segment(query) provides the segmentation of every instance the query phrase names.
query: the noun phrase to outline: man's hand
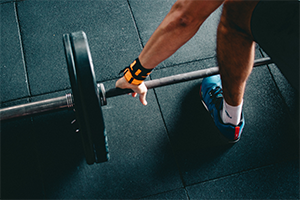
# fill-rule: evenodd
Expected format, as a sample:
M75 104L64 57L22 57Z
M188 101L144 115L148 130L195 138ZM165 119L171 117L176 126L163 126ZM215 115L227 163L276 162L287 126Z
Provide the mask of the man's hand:
M147 105L146 96L147 92L147 88L143 82L139 85L138 86L130 84L126 81L124 77L121 77L116 83L116 88L126 89L130 89L134 91L135 92L131 94L133 95L131 96L136 97L138 93L139 94L139 98L141 102L143 105Z

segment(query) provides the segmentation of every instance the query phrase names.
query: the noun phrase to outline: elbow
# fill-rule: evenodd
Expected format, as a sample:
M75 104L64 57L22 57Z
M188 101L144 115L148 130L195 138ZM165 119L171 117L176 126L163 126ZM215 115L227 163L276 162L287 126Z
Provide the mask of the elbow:
M177 2L172 6L172 8L169 14L171 15L171 19L170 23L171 27L184 28L188 27L192 27L199 26L205 20L202 20L199 16L194 13L194 14L188 9L187 9L183 3Z
M173 30L186 30L198 28L201 24L201 22L192 16L183 12L174 12L165 25L165 29L170 31Z
M187 27L193 25L196 20L191 16L187 15L186 13L182 13L178 18L177 20L177 24L182 27Z

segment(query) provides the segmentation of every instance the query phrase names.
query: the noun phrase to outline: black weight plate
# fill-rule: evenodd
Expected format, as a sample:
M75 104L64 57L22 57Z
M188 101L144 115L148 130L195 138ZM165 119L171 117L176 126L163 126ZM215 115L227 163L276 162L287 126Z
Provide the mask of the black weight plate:
M81 123L84 127L82 134L86 134L87 138L84 139L86 146L93 150L95 162L98 163L107 161L109 157L107 143L106 134L102 112L99 93L95 79L94 68L90 51L85 32L77 32L70 34L70 42L74 60L75 65L75 72L77 79L78 97L80 102L80 106L82 111L82 115L79 119L84 121ZM75 107L77 110L76 103L76 96L75 99Z
M78 87L77 82L77 77L75 67L75 63L73 55L73 51L71 46L70 35L68 34L63 34L63 39L65 54L66 59L68 68L69 77L71 85L73 97L75 104L76 118L80 128L81 137L82 139L84 152L86 160L88 164L92 164L95 162L95 158L92 143L87 134L86 133L86 129L83 116L83 111L81 105L81 99L80 99Z

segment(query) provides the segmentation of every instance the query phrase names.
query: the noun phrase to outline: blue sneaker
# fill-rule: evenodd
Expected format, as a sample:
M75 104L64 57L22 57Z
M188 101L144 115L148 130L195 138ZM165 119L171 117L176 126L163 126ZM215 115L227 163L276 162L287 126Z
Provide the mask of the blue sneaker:
M234 143L238 141L239 140L245 123L244 120L244 116L242 112L241 118L241 122L236 126L235 126L231 124L224 124L220 116L220 111L223 107L223 93L220 75L216 75L210 77L204 78L200 87L200 92L201 100L206 109L210 112L211 115L214 120L215 124L221 133L230 143Z

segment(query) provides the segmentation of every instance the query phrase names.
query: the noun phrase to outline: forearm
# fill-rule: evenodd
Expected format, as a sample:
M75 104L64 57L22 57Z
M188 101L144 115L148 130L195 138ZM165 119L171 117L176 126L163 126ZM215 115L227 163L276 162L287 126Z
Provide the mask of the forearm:
M206 18L217 8L222 4L223 0L178 0L173 6L168 14L159 26L152 35L139 56L139 61L143 68L149 69L153 69L160 63L166 59L174 53L184 44L191 38L192 38ZM128 83L133 80L127 81L124 76L116 82L116 87L121 88L129 88L135 91L131 94L135 96L139 93L139 98L143 105L147 105L146 97L147 89L143 81L140 85L135 85Z
M144 67L150 69L154 68L160 63L169 57L173 54L183 45L195 35L201 25L205 20L223 1L203 1L179 0L174 4L172 8L168 14L159 26L152 35L139 56L139 60Z
M152 35L142 51L139 57L140 61L145 68L151 69L156 67L160 63L169 57L173 54L183 45L190 39L195 35L201 24L194 27L186 27L178 25L171 24L175 22L169 22L172 20L173 14L169 14L165 19L155 31Z

